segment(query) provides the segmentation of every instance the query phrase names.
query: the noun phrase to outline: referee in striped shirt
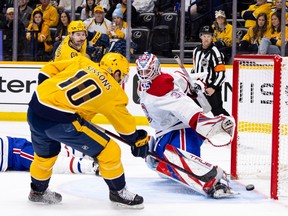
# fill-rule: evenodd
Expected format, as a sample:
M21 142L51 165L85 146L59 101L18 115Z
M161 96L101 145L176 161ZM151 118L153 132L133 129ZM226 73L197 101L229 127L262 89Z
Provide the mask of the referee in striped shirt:
M203 78L203 82L206 84L205 88L206 96L212 108L211 112L216 116L223 114L229 116L231 115L223 108L222 91L222 85L225 80L225 73L226 67L225 69L224 55L217 48L213 43L213 37L214 31L211 26L203 26L200 30L200 38L202 42L201 45L197 46L193 51L193 55L192 59L194 68L190 73L201 73L206 72L207 76Z

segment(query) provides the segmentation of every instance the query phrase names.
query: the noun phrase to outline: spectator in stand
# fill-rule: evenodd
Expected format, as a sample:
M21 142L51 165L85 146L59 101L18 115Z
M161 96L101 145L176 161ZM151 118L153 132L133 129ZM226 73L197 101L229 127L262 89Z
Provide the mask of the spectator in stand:
M137 27L138 25L138 20L139 14L136 9L132 4L131 6L131 27ZM127 7L127 0L122 0L121 2L121 6L123 17L122 19L126 22L127 22L127 15L126 11ZM116 8L117 4L113 4L115 5L112 5L109 11L108 10L105 17L109 20L112 20L112 15Z
M127 26L127 21L126 23L123 19L123 15L121 7L121 4L119 3L114 11L112 15L112 22L110 26L108 26L108 30L107 33L110 39L111 46L109 51L112 52L120 53L125 56L126 56L126 46Z
M214 30L213 42L218 49L220 51L224 54L225 58L225 62L227 63L231 56L232 44L232 29L233 29L232 25L227 22L225 12L221 10L217 10L219 11L215 11L215 20L212 25L212 27Z
M272 9L271 7L271 12L268 17L269 22L269 26L271 26L271 18L273 13L277 11L278 12L281 14L282 10L282 0L276 0L275 6ZM288 23L288 9L287 4L288 6L287 0L286 3L286 26Z
M30 7L28 5L29 0L19 0L18 3L19 11L18 9L18 14L19 18L23 23L26 29L28 27L31 17L31 15L33 11L34 10Z
M52 59L54 59L54 55L56 50L60 44L68 34L68 25L70 24L71 20L69 13L67 11L63 11L60 15L60 19L58 23L56 34L55 41L53 45L52 55Z
M257 17L260 13L264 13L268 16L271 11L271 3L267 3L267 0L256 0L256 3L251 5L250 5L248 9L241 12L241 16L245 21L245 27L247 28L252 27L256 25L256 21Z
M41 4L33 10L30 22L31 24L33 21L34 13L37 11L41 11L43 14L43 19L49 27L56 27L58 23L59 15L57 10L54 6L50 5L50 0L40 0Z
M105 13L110 9L110 5L111 5L109 0L95 0L95 5L98 6L98 5L102 7L104 9ZM83 0L82 4L81 5L82 8L85 8L86 4L86 0ZM121 3L120 0L119 3Z
M38 10L33 13L33 22L28 25L26 36L27 40L32 43L36 42L33 40L37 40L37 50L34 50L34 56L36 53L37 59L35 60L44 60L39 58L42 57L45 59L51 58L50 57L53 46L52 38L51 37L49 27L43 18L43 13L39 10Z
M134 0L132 4L136 9L138 13L151 12L153 12L155 7L155 1L153 0Z
M260 43L258 53L261 54L281 54L281 43L282 45L281 36L281 13L280 13L276 11L276 12L273 13L271 17L271 27L268 32L267 37L264 37ZM285 27L285 40L288 40L288 27Z
M96 5L95 2L95 0L86 0L86 4L84 8L83 8L81 12L80 19L83 21L89 18L93 18L94 16L94 9Z
M108 28L110 25L111 27L111 21L105 18L105 15L104 8L100 6L96 6L94 9L94 18L90 18L85 20L84 23L86 25L88 33L91 32L91 33L95 32L99 32L102 34L107 34ZM91 42L88 43L91 45Z
M204 14L210 11L211 7L211 1L207 0L194 0L196 1L192 1L191 5L188 8L188 13L190 25L190 30L191 38L187 40L196 41L201 41L199 37L199 31L202 26L206 25L210 25L211 20L210 20L205 17L204 18Z
M103 8L99 5L94 8L94 18L87 19L83 22L87 26L88 35L95 35L96 32L99 33L99 39L96 47L91 40L89 42L87 48L87 52L88 54L94 62L99 62L103 55L106 50L106 48L110 46L109 38L107 34L108 28L111 24L111 23L112 22L105 18L105 13ZM88 39L90 39L89 36Z
M63 40L68 34L68 25L70 24L71 20L69 13L67 11L63 11L60 15L60 19L58 24L57 29L55 40L57 42L59 42Z
M71 12L72 4L71 6L72 1L70 0L60 0L58 6L56 7L58 11L65 11L63 10L70 12ZM75 12L77 13L81 13L81 12L83 8L81 6L82 0L75 0Z
M9 61L13 60L12 59L13 47L13 31L14 13L14 9L15 8L11 7L6 10L6 13L5 18L0 24L0 29L4 30L3 31L2 33L3 35L3 59ZM25 27L23 23L18 19L18 41L24 41L25 31ZM21 55L24 50L24 43L17 43L18 45L18 56Z
M265 13L260 13L257 18L255 26L249 28L247 32L241 40L238 48L240 53L257 53L258 51L258 47L261 41L268 33L268 23L267 14Z

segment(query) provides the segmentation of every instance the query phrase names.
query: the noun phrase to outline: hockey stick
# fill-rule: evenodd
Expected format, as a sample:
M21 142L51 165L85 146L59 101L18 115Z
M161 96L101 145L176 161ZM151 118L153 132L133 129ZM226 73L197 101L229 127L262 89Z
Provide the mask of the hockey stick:
M181 167L169 161L162 158L161 158L155 154L151 152L148 152L148 156L149 155L155 159L164 163L171 166L172 167L183 172L184 173L193 177L199 180L206 182L208 180L203 176L199 176L189 171L188 171ZM97 129L106 134L126 144L130 145L129 143L118 135L115 134L99 126L92 123ZM215 171L214 168L210 171Z
M208 101L206 97L203 93L202 91L197 89L195 84L188 73L181 61L179 57L179 56L176 55L174 58L182 70L185 74L188 79L189 83L191 84L193 89L197 95L197 100L203 109L204 114L205 113L207 113L212 110L211 106Z

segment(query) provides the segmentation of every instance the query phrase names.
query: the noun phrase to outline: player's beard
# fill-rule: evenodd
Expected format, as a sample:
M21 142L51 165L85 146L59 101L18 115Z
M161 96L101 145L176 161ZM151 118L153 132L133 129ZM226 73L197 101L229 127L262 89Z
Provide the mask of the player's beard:
M75 49L76 48L78 50L80 50L83 45L85 41L86 40L79 40L77 41L72 39L72 43Z

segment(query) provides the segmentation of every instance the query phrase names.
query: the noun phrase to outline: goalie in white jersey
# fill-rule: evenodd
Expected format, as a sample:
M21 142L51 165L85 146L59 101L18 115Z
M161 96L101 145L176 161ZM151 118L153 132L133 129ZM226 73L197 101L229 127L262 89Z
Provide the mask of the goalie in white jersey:
M156 139L156 144L150 143L150 151L163 159L181 167L185 167L182 160L185 155L190 169L199 179L192 178L183 173L178 169L174 167L156 160L149 156L146 159L148 166L155 169L159 172L201 193L216 198L225 197L231 195L230 187L219 181L224 180L228 181L224 171L220 168L203 161L200 157L201 150L200 149L204 139L214 145L226 145L230 144L234 134L235 122L232 117L222 115L215 117L209 117L203 114L203 109L194 102L189 95L193 95L193 90L185 74L179 71L171 73L165 73L161 72L160 63L157 57L150 53L146 52L136 60L137 73L139 80L139 90L140 102L143 110L148 119L151 127L155 129Z

